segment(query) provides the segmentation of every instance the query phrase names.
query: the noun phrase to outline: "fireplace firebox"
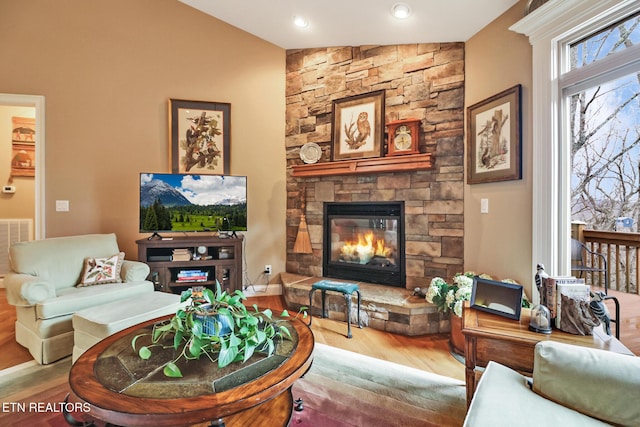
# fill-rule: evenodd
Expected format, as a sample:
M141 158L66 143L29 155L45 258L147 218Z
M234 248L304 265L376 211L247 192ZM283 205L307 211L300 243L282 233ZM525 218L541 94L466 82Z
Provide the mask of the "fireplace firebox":
M324 203L323 275L327 277L366 282L399 287L405 287L404 230L404 202L352 202L350 203Z

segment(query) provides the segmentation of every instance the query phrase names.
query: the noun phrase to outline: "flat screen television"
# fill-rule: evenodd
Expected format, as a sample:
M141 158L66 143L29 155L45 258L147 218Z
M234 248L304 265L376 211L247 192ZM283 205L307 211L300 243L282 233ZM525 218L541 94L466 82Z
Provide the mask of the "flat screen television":
M139 232L194 232L217 231L247 231L247 176L181 174L140 173Z

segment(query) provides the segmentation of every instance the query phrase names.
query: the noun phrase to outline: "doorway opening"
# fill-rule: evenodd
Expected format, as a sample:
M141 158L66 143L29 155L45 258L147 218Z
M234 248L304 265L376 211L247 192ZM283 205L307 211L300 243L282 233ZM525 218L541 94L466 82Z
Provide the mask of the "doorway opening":
M35 174L34 178L35 182L33 196L35 200L34 205L34 239L41 239L45 237L45 191L44 187L45 165L44 159L45 151L45 100L44 96L35 95L5 94L0 93L0 106L31 107L35 108L35 133L34 137L35 141ZM10 175L0 179L6 179L9 186Z

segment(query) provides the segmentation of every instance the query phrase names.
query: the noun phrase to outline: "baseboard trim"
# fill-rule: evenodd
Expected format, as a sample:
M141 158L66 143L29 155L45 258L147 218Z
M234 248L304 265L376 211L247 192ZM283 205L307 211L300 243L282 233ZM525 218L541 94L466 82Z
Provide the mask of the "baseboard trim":
M282 295L282 284L274 283L266 285L248 285L243 292L247 297L257 296L261 296Z

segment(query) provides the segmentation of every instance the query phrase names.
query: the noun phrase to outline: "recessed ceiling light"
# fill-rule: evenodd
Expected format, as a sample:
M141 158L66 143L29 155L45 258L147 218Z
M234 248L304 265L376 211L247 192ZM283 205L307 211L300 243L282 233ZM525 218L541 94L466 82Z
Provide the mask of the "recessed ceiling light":
M302 16L297 15L293 17L293 21L294 25L300 28L306 28L309 24L308 20Z
M401 3L396 3L392 8L391 12L394 17L398 19L406 19L411 16L412 12L411 8L408 4L400 2Z

